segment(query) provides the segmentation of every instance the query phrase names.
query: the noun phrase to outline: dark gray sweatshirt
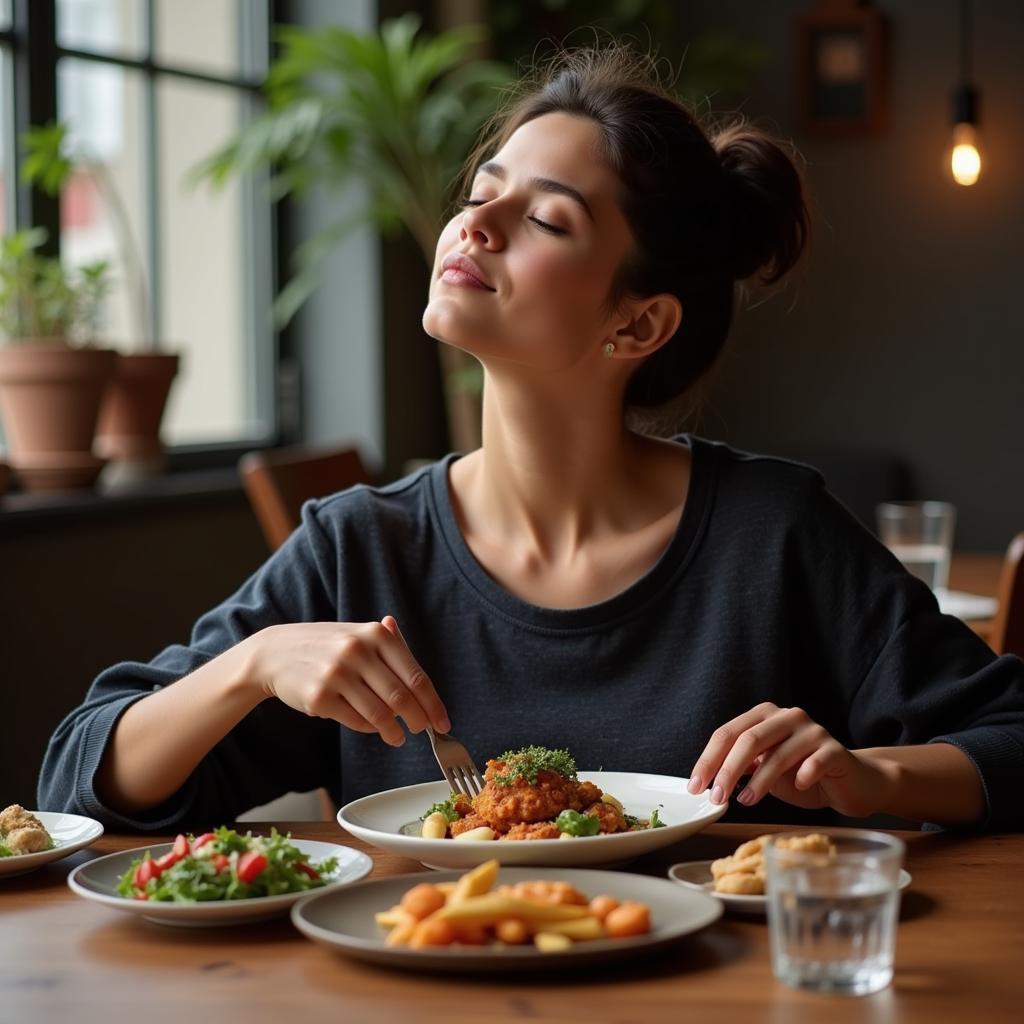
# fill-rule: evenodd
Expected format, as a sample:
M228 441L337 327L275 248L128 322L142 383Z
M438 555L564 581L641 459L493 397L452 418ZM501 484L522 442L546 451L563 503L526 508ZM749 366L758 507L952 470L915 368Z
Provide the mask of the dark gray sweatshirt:
M105 808L93 789L96 770L119 715L136 700L185 676L219 653L269 624L308 621L370 621L394 614L409 646L440 692L456 734L480 763L508 749L531 744L569 748L581 768L688 775L715 727L764 701L803 709L848 748L944 741L963 749L980 772L989 808L985 828L1014 830L1024 826L1024 662L995 655L961 621L939 613L935 598L830 495L814 469L685 435L693 454L690 488L678 529L657 564L624 591L598 604L567 610L540 608L514 597L480 567L459 532L448 492L447 471L456 454L384 488L360 486L305 505L300 528L235 594L197 621L189 644L170 646L149 663L120 663L103 672L51 739L41 772L38 807L87 814L114 826L158 830L223 821L288 791L326 786L340 803L384 789L440 778L425 735L411 736L401 749L325 720L308 718L275 700L264 701L207 755L178 794L138 819ZM828 814L805 812L768 798L749 810L733 801L727 820L821 822Z

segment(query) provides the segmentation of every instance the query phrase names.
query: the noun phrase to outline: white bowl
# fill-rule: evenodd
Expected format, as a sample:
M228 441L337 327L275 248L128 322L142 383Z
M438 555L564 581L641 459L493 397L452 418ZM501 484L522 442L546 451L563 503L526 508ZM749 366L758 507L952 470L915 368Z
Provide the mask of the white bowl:
M469 868L492 858L508 865L551 865L574 867L621 863L676 843L716 821L728 806L712 804L707 793L692 795L686 791L686 778L639 773L598 771L578 773L581 781L590 781L622 802L626 813L646 820L656 807L666 827L626 833L579 837L568 840L458 841L451 839L427 839L402 832L415 827L430 806L451 796L447 782L424 783L383 792L351 802L340 809L337 820L345 830L384 850L420 861L430 868Z

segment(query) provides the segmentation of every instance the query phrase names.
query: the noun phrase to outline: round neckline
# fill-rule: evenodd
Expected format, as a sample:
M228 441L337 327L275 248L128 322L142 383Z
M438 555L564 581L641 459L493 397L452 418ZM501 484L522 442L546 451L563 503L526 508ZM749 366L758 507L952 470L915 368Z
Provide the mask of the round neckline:
M472 553L459 527L452 502L449 483L449 468L462 454L457 452L450 453L433 465L429 471L431 512L439 527L447 549L461 577L485 601L503 616L542 631L584 630L607 626L616 620L637 614L684 570L696 548L709 505L713 471L710 447L688 433L671 439L689 448L691 455L690 479L682 512L671 539L655 563L641 576L621 591L597 603L570 608L557 608L535 605L514 595L488 573Z

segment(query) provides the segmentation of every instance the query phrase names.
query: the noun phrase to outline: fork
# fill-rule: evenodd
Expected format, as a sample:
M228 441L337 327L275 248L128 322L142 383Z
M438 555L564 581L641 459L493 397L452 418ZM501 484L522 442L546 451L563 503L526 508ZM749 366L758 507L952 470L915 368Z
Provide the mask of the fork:
M484 786L484 781L465 746L448 733L439 733L427 726L427 731L435 757L452 791L473 798L481 792Z

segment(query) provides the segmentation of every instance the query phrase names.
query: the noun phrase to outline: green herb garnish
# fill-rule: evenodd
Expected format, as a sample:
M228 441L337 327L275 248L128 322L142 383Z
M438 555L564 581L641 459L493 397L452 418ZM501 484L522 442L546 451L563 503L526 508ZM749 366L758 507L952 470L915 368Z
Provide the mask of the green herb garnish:
M580 813L570 809L564 809L555 820L555 824L561 832L577 837L597 835L600 828L600 821L597 816Z
M664 822L660 820L657 807L652 812L649 823L649 827L652 828L666 827ZM663 807L663 805L659 805L659 807Z
M424 820L433 813L438 812L442 813L448 822L454 822L459 820L459 814L455 809L453 801L454 793L453 797L441 802L435 803L422 815L420 820Z
M4 857L13 856L12 851L4 844L0 841L0 857Z
M530 785L536 785L538 774L542 770L552 772L574 782L577 777L576 765L572 756L564 749L553 749L537 746L528 746L516 751L508 751L495 760L505 762L506 772L494 774L493 780L496 784L508 786L513 784L517 779L522 778Z

